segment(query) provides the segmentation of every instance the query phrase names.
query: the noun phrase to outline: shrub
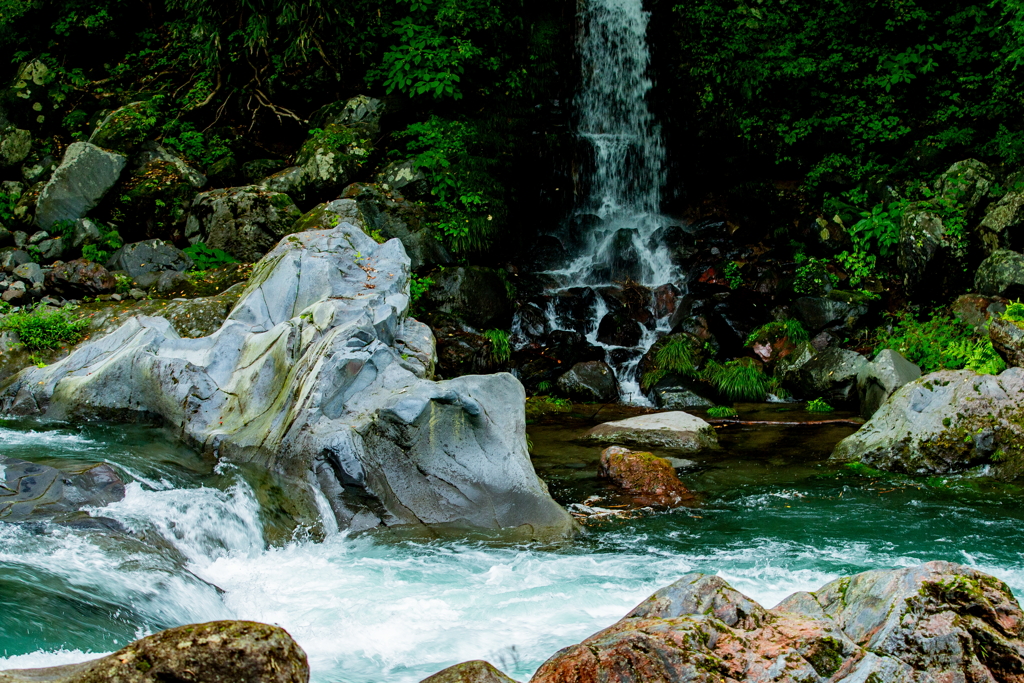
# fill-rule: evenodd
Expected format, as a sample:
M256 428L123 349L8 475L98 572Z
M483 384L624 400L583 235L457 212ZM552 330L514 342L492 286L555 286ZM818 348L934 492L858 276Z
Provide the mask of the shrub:
M0 330L14 332L24 347L33 350L55 349L67 344L76 344L84 338L89 323L85 318L71 319L71 308L53 309L41 303L32 308L23 308L7 315L0 321Z
M105 264L110 258L113 252L123 246L123 240L116 229L100 224L99 227L101 235L99 241L95 244L88 244L82 247L82 258L100 264Z
M782 321L772 322L757 328L751 332L746 341L746 346L752 346L756 343L766 343L786 336L791 342L798 343L809 340L809 334L799 321L791 319Z
M645 372L641 380L642 388L647 389L656 384L664 377L669 374L678 374L686 376L696 376L698 364L700 360L701 351L692 337L682 335L665 338L654 355L654 367Z
M734 408L727 406L713 406L708 409L708 415L712 418L732 418L737 417L738 413Z
M410 278L410 299L412 304L416 304L428 291L434 282L431 278L424 276L422 277L414 276Z
M182 250L193 260L193 270L203 271L220 267L238 262L239 261L223 250L209 247L203 242L198 242Z
M754 365L752 359L737 359L723 364L713 361L708 363L703 376L723 395L731 401L762 401L766 399L769 387L769 380L758 367Z
M822 398L818 398L810 401L806 404L806 410L809 412L824 413L833 412L835 409Z
M1005 368L1005 363L992 346L990 338L975 336L968 325L943 313L933 313L927 320L919 320L909 313L895 315L890 330L882 329L876 331L877 349L889 348L897 351L910 361L919 365L924 373L945 369L967 369L984 374L997 374Z

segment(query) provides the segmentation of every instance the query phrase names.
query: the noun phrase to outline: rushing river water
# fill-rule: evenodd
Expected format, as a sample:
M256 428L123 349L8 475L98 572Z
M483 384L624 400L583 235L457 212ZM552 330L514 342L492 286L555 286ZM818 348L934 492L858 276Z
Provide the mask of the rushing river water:
M821 457L849 428L805 430L730 428L721 431L724 450L698 458L683 472L684 481L704 495L698 507L590 525L580 538L557 545L513 545L462 540L417 541L336 535L318 543L304 538L268 545L272 519L264 519L251 484L229 466L219 472L151 427L100 427L58 428L12 423L0 431L0 453L55 465L68 461L110 461L130 483L125 500L91 513L117 520L133 533L0 523L0 669L65 663L112 651L145 634L178 624L228 618L260 620L284 626L307 651L317 682L417 681L448 665L470 659L485 658L523 681L552 653L614 622L652 591L693 570L720 574L742 591L770 607L794 590L813 589L844 573L944 559L972 564L1007 581L1018 595L1024 590L1024 560L1018 540L1024 531L1024 511L1005 488L958 482L868 478L826 466ZM536 462L562 503L603 492L594 475L596 451L571 443L579 427L532 427Z

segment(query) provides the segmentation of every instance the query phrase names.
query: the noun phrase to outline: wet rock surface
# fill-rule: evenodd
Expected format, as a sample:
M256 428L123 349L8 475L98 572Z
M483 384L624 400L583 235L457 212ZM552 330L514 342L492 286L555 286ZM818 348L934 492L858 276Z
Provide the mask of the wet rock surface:
M425 679L420 683L515 683L512 679L505 675L488 662L480 660L461 663L445 669Z
M717 440L711 426L703 420L680 410L634 417L602 424L589 430L584 437L589 442L642 447L657 447L693 451L716 446Z
M612 369L604 361L588 361L575 364L568 372L558 379L557 384L560 391L572 399L583 402L609 402L616 401L619 396L619 389Z
M142 639L106 657L78 664L47 668L0 671L0 683L165 683L173 681L188 681L192 683L234 683L241 681L256 683L309 683L309 667L305 653L286 631L276 626L246 621L219 621L168 629Z
M878 409L897 389L921 376L920 368L906 359L896 351L889 349L881 350L872 362L862 365L857 375L857 391L860 402L861 414L869 419Z
M770 611L738 592L717 576L691 573L651 596L616 624L556 654L539 669L531 683L575 683L584 681L700 683L740 682L821 683L840 680L879 683L934 681L1014 681L1024 669L1024 615L1004 582L969 567L946 562L931 562L906 569L869 571L829 583L814 593L795 593Z
M673 507L694 499L693 494L680 481L671 462L647 452L630 450L622 447L612 446L602 451L600 463L600 475L610 480L633 497L637 504Z
M76 519L75 513L85 506L101 507L123 499L125 492L125 484L110 465L104 463L69 467L63 470L15 458L0 456L0 522L27 522L51 520L61 522L70 522Z

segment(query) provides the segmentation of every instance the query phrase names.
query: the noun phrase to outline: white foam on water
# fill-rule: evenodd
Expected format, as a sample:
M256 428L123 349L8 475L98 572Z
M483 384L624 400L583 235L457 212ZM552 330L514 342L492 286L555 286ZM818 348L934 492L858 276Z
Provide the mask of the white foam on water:
M52 652L41 651L20 655L6 657L0 656L0 671L10 669L20 669L43 668L79 663L105 656L110 653L96 653L73 650L60 649Z

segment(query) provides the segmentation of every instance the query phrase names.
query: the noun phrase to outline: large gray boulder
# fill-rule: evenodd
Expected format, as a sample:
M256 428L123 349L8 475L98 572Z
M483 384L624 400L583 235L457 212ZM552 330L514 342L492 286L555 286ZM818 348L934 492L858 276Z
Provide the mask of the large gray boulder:
M869 419L878 409L897 389L921 376L920 368L892 349L884 349L877 354L874 361L862 365L857 375L856 385L860 404L861 415Z
M132 278L138 278L144 274L165 271L176 271L183 272L193 267L193 261L189 256L175 247L160 240L155 239L124 245L112 254L106 265L109 270L117 270L124 271Z
M1024 235L1019 234L1021 228L1024 224L1024 192L1011 191L988 208L976 231L983 250L986 254L990 254L999 249L1007 249L1024 246Z
M1004 478L1020 476L1024 459L1020 444L1024 438L1024 368L1010 368L997 376L977 374L968 370L935 372L909 383L896 391L859 430L839 443L831 456L834 461L862 463L878 469L913 474L945 474L962 472L979 465L989 465L988 473Z
M74 221L84 217L88 211L95 207L117 181L126 163L125 156L105 151L87 142L76 142L67 147L62 162L40 193L36 207L35 222L44 229L48 229L56 222L66 220Z
M526 449L524 388L512 375L471 376L435 383L427 376L435 361L432 333L426 326L407 317L409 302L409 260L397 239L380 245L354 226L342 223L333 228L296 233L282 240L255 268L246 289L221 328L207 338L182 339L165 318L133 317L108 335L85 344L54 365L25 369L0 392L0 410L15 414L40 414L52 419L133 419L142 414L157 416L176 429L183 440L205 454L227 461L259 463L285 485L296 522L313 523L324 507L334 514L324 524L357 530L400 525L495 529L515 527L525 536L568 533L574 526L570 516L553 501L534 471Z
M301 213L289 196L252 186L219 189L201 193L194 199L185 229L186 235L192 243L203 242L209 247L221 249L242 262L255 262L271 249L278 240L291 232Z
M187 681L191 683L226 683L230 681L245 681L249 683L309 683L309 667L305 653L286 631L276 626L246 621L218 621L168 629L139 640L108 656L78 664L36 669L0 671L0 683L163 683Z
M612 402L617 400L619 396L618 384L612 369L604 361L587 361L575 365L557 380L558 389L574 400L585 402Z
M812 336L824 330L847 329L852 329L860 318L869 312L868 306L862 303L846 302L824 297L799 297L793 302L791 309L793 314L806 328Z
M1012 298L1017 298L1024 294L1024 255L1010 250L1001 249L993 252L979 265L974 281L975 289L980 293L987 296L998 296Z
M835 680L850 683L923 683L1016 680L1024 666L1024 616L1006 583L979 571L949 562L931 562L906 569L870 571L833 581L814 593L795 593L770 611L738 592L719 577L694 573L657 592L616 624L558 652L539 669L530 683L565 683L571 681L697 683L824 683Z

